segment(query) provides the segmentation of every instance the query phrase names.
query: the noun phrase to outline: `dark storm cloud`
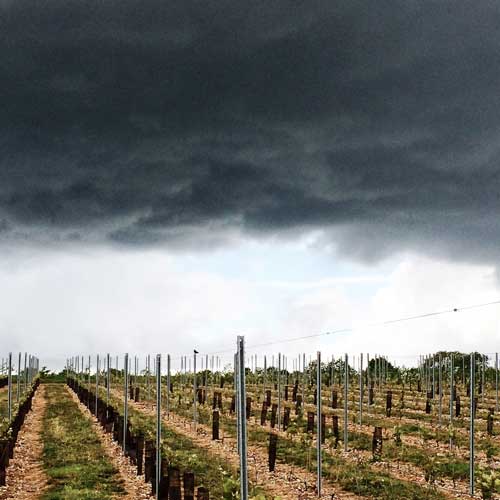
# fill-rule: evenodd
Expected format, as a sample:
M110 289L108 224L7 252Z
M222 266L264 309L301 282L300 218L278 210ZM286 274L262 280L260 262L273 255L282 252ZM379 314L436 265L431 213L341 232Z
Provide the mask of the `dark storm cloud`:
M0 1L0 127L0 235L1 239L107 241L123 244L157 245L226 244L237 230L257 237L272 234L295 234L320 228L342 251L366 259L407 248L444 252L454 256L490 260L498 255L500 235L499 211L500 61L500 9L496 2L399 1L218 2L110 1Z

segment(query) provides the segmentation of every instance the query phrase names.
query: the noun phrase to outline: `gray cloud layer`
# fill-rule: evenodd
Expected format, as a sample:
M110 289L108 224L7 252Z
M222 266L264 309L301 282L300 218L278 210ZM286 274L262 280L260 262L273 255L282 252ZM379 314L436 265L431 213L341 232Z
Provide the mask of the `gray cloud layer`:
M322 228L343 252L370 260L407 247L481 260L496 259L500 245L499 201L500 99L500 8L495 1L307 1L210 2L149 0L16 2L0 0L0 128L0 240L56 238L105 241L126 244L224 244L236 230L257 236Z

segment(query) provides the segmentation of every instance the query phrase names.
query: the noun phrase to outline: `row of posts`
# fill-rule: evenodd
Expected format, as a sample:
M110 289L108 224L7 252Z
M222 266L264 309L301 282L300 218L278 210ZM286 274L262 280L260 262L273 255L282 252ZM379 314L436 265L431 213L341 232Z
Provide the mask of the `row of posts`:
M39 371L39 359L31 354L24 353L24 368L22 368L22 353L18 352L16 376L16 402L18 407L20 405L21 393L25 395ZM6 366L5 370L7 377L8 394L7 401L7 416L9 424L12 420L13 416L13 402L14 398L13 383L14 371L13 354L10 352L5 362Z
M235 403L237 423L237 442L240 459L240 500L248 500L247 441L246 416L245 347L243 335L237 338L237 347L234 358ZM470 402L470 481L469 485L470 493L474 494L474 441L476 354L470 353L470 375L469 380ZM161 357L159 353L156 357L155 371L156 379L156 407L157 467L161 466L161 410L162 406ZM322 450L321 446L322 424L322 397L316 397L317 423L317 494L321 497L322 481ZM348 452L348 404L349 382L349 358L345 353L343 363L343 390L344 450ZM421 360L420 367L421 379L427 384L432 384L434 395L436 378L434 362L430 364L428 358ZM128 416L128 405L130 360L128 354L125 354L123 369L124 375L124 417L126 422ZM194 391L193 408L193 421L195 428L198 420L197 409L197 351L193 352L193 387ZM278 430L281 425L281 378L283 357L280 352L277 357L278 365L277 387L278 396ZM454 357L451 353L448 363L450 370L449 386L450 392L450 423L453 419L454 369ZM359 358L359 423L362 424L363 398L363 354ZM442 423L442 358L438 354L437 375L439 390L439 422ZM374 377L380 384L387 380L387 362L374 363L375 370ZM321 365L321 354L318 350L316 364L316 378L317 394L321 395L322 386ZM170 355L167 355L167 387L166 398L167 416L169 412L170 375L171 377ZM33 377L32 368L38 370L38 360L30 355L28 369L24 371L27 377ZM109 403L111 359L108 353L106 362L107 374L107 398ZM495 383L497 407L498 410L498 353L495 358ZM96 396L99 388L100 359L97 355L96 386ZM67 361L72 369L79 368L79 357ZM264 357L264 388L266 383L267 371L266 357ZM12 356L9 354L9 380L12 372ZM303 378L305 374L305 354L302 359ZM186 356L181 361L186 374ZM126 433L124 430L123 441L123 450L126 444ZM150 363L148 355L147 362L147 372L149 376ZM367 370L367 381L370 386L370 370ZM137 377L137 357L135 363L135 373ZM89 385L91 361L89 356ZM482 374L484 382L484 356ZM156 476L158 482L160 475L159 469ZM9 409L10 407L11 394L9 391ZM369 367L369 355L366 361ZM303 379L302 392L305 384ZM257 367L257 359L252 357L255 361Z

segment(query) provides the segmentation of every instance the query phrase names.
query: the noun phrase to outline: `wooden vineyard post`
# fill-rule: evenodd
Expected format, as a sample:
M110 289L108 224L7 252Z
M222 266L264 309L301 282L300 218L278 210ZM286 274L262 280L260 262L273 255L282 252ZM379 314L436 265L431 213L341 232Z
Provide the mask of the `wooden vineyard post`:
M475 353L471 353L470 358L470 419L469 442L469 492L471 496L474 496L474 425L475 413L474 402L475 380Z
M240 441L240 445L238 449L240 460L240 500L248 500L248 483L247 460L247 433L245 413L246 392L245 375L245 361L244 336L238 336L237 343L237 359L238 371L237 375L238 383L238 396L237 400L238 406L237 416L238 422Z
M124 359L124 416L123 437L122 444L123 454L126 450L126 443L127 427L126 423L128 420L128 353L126 353Z
M273 472L275 469L276 458L277 452L277 445L278 435L273 432L269 432L269 443L268 458L269 472Z
M219 440L219 412L216 408L212 413L212 440Z
M312 433L314 430L315 413L310 411L308 411L307 414L307 431L308 433Z
M431 400L430 398L432 394L432 390L427 393L425 412L426 414L430 414L431 412Z
M183 478L184 500L194 500L194 495L195 483L194 474L195 473L187 471L183 473Z
M332 394L331 405L332 409L337 409L338 403L338 394L336 390L332 390Z
M343 400L344 406L344 451L348 452L348 387L349 383L348 376L349 378L348 356L346 352L344 363L344 402Z
M392 406L392 392L391 390L387 390L386 397L386 416L389 418L391 416Z
M461 403L460 396L458 395L456 395L455 402L455 417L460 417L461 409Z
M373 459L376 460L380 460L382 456L382 445L383 441L382 434L382 427L381 427L376 426L374 430L372 441L372 451Z
M137 475L142 475L144 466L143 460L145 444L145 439L143 434L139 434L137 437Z
M317 479L316 484L317 496L321 498L322 476L322 426L323 422L322 417L322 405L321 388L322 384L321 373L321 352L317 350L317 362L316 366L317 376L316 386L317 390L317 434L316 438L317 442Z
M339 433L338 416L336 415L332 415L332 419L333 435L335 439L335 449L337 448L339 441L340 437Z
M283 431L286 431L289 425L290 419L290 407L286 407L284 408L283 425Z
M159 483L161 475L161 354L157 354L156 359L156 458L155 462L156 468L155 474L156 488L156 496L157 500L159 500Z
M180 472L177 467L168 467L168 485L169 483L168 492L168 500L181 500L181 489Z
M247 396L246 399L246 416L247 420L249 420L251 415L251 411L252 399L250 396Z
M487 419L487 434L490 436L494 435L493 434L493 412L494 414L493 408L490 408L488 412Z
M160 476L155 483L157 488L155 492L157 500L168 500L169 496L169 482L168 461L162 458L160 468Z
M296 415L298 415L301 410L302 404L302 397L301 395L297 395L296 404L295 411L296 409Z
M197 500L209 500L209 490L203 487L199 487L197 490Z

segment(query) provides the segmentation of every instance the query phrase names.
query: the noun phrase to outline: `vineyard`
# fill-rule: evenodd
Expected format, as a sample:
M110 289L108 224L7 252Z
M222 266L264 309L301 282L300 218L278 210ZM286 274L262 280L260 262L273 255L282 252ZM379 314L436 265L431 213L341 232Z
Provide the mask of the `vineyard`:
M3 436L10 436L6 401L21 389L19 403L11 405L13 423L26 400L35 402L29 416L39 413L39 454L38 461L43 484L35 496L14 496L12 490L13 481L22 484L21 471L4 458L0 465L0 499L16 498L69 499L73 498L246 499L399 499L498 498L500 449L499 420L498 355L442 352L419 358L412 368L397 366L384 356L322 357L321 353L307 361L305 355L293 357L245 354L242 339L234 358L224 365L218 356L197 354L172 360L170 356L142 357L70 357L60 381L35 370L27 377L24 372L0 380L0 410ZM7 454L15 463L17 448L12 445ZM28 420L19 434L30 431Z

